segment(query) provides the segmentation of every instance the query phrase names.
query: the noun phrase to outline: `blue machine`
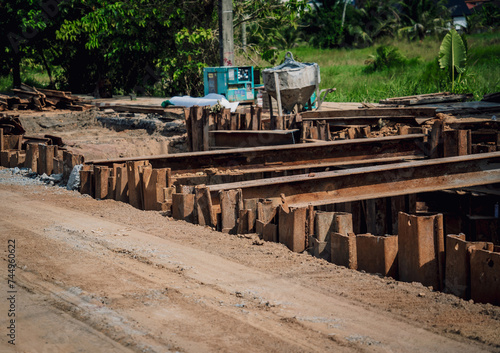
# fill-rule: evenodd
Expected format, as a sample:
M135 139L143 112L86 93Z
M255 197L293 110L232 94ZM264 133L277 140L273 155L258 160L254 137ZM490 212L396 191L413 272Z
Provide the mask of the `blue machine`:
M253 101L255 97L254 86L254 72L252 66L246 66L244 67L216 67L204 68L204 94L215 93L220 94L225 96L227 100L232 102L237 101Z

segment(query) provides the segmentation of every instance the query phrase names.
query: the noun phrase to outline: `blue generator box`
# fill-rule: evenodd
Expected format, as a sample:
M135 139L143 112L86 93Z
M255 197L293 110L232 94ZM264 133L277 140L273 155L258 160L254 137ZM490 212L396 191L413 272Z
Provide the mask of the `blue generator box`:
M204 68L204 94L215 93L224 95L228 101L234 102L236 101L240 102L253 101L255 97L254 86L254 72L252 66L246 66L244 67L214 67Z

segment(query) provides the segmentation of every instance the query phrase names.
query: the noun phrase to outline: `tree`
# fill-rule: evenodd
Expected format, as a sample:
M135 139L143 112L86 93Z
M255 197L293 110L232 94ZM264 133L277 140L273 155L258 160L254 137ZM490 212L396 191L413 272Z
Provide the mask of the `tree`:
M200 92L200 82L189 84L189 78L193 70L199 75L202 65L216 64L216 47L215 36L216 20L216 0L201 0L186 2L179 2L172 0L100 1L85 1L85 8L82 16L71 21L65 21L58 32L58 39L70 42L84 41L86 50L97 52L99 61L97 77L110 77L116 86L122 87L127 91L135 90L143 93L158 80L163 78L164 90L170 93L184 92L193 94ZM179 79L185 84L178 84Z
M441 34L447 32L447 25L451 20L450 12L446 5L447 5L447 0L405 0L398 2L401 9L402 26L399 30L399 33L405 35L412 40L417 39L422 40L425 36Z
M342 28L342 15L344 7L344 3L343 0L324 0L319 2L315 2L311 11L304 16L305 35L311 38L310 42L313 46L321 48L331 48L341 46L344 42L344 28Z
M43 3L40 3L34 0L15 0L13 1L1 1L2 15L0 18L0 31L2 35L0 38L0 50L2 53L2 62L1 64L2 74L9 72L12 68L13 80L13 85L18 88L21 84L20 67L23 56L27 54L29 46L35 42L34 38L39 36L40 32L44 30L50 20L46 13L42 7Z
M245 44L245 50L249 48L260 54L268 60L272 57L273 48L286 49L290 48L302 41L301 34L299 30L301 16L303 16L308 7L306 0L291 0L286 2L278 0L265 1L263 0L235 0L234 7L234 19L235 41L242 49ZM242 24L246 33L245 39L242 38Z

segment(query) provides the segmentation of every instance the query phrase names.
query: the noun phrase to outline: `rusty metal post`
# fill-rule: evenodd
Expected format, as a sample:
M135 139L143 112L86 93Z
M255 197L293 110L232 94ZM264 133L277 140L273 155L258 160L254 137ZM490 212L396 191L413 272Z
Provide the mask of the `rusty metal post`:
M445 257L444 256L444 244L443 215L439 214L430 216L419 216L411 215L401 212L399 216L398 242L399 246L399 279L408 282L419 282L426 286L432 286L436 290L443 290Z

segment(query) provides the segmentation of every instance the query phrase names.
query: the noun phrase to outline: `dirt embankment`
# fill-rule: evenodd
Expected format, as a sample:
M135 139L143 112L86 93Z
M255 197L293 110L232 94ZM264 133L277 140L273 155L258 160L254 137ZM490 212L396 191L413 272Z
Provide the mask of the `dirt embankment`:
M83 112L58 111L50 112L25 112L19 111L21 121L28 135L42 135L47 134L60 136L66 144L68 149L76 153L84 155L87 160L164 154L180 152L184 151L185 137L186 132L183 117L171 114L167 117L151 114L125 113L106 113L97 109Z

